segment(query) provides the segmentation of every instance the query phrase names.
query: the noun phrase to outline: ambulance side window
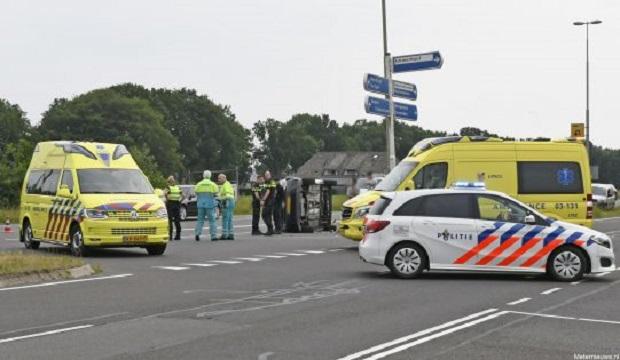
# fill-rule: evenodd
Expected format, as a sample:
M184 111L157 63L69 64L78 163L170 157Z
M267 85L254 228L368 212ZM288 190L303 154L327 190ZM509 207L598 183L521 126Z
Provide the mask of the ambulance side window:
M48 195L55 195L57 190L59 178L60 178L60 170L56 169L52 169L43 171L41 189L41 194Z
M42 178L43 174L43 170L31 170L29 175L28 182L26 189L27 193L32 194L40 194L41 192L41 187L43 180Z
M61 187L63 185L67 185L71 193L73 193L73 189L74 187L72 174L71 170L65 169L63 172L61 183Z
M448 168L448 164L445 162L440 162L427 165L422 168L418 172L414 177L415 187L417 189L431 189L444 188L446 187Z

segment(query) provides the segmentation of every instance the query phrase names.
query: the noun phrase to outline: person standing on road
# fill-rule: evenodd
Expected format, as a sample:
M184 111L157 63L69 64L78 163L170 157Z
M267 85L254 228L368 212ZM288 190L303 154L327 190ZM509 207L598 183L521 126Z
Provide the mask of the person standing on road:
M264 176L265 180L264 189L264 193L261 198L261 203L263 220L267 226L267 233L264 235L270 236L274 234L273 221L273 213L274 201L276 189L276 182L272 179L270 171L266 170Z
M219 191L219 199L221 206L222 230L222 235L220 240L234 240L234 235L233 218L235 206L235 192L233 187L227 179L225 174L218 174L218 182L220 186Z
M195 187L195 192L197 196L197 221L195 231L195 240L200 242L200 237L204 223L205 216L208 218L211 241L217 241L217 225L215 217L216 200L219 190L217 185L211 179L211 171L205 170L203 173L203 179Z
M259 223L261 215L261 198L263 187L264 182L264 178L260 175L256 177L256 182L253 183L251 188L252 196L252 235L261 235L259 228Z
M275 193L274 198L273 215L273 219L275 231L276 234L281 234L283 229L284 221L284 208L285 190L283 184L284 180L279 180L281 181L276 181Z
M167 179L167 186L164 191L164 195L166 200L166 208L168 216L169 235L169 239L172 240L173 228L172 229L173 223L176 231L175 235L174 240L180 240L181 231L180 212L181 203L183 199L183 194L181 188L177 185L174 177L170 175Z

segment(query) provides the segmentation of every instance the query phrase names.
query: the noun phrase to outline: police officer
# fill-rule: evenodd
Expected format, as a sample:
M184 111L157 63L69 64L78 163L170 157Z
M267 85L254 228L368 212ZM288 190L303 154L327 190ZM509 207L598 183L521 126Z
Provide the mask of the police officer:
M228 182L225 174L218 174L219 192L219 201L221 205L222 229L222 235L220 240L234 240L233 216L235 207L235 192L233 186Z
M215 217L216 201L219 190L217 185L211 179L211 171L205 170L203 173L203 179L195 187L195 192L197 196L197 221L195 231L195 240L200 242L200 237L204 223L205 216L208 218L211 241L217 241L217 225Z
M273 219L275 231L276 234L281 234L283 229L284 221L284 206L285 190L283 184L285 184L285 180L279 180L281 181L276 181L276 185L274 197L273 215Z
M261 203L263 220L267 226L267 231L266 235L270 236L274 234L273 221L273 211L276 188L276 183L271 176L270 171L266 171L264 176L265 180L264 189L264 193L261 198Z
M166 200L166 207L168 215L169 225L169 238L172 239L173 230L172 227L173 223L176 230L176 235L173 240L180 240L181 229L180 216L180 209L181 203L183 199L183 194L181 189L178 185L177 187L175 179L172 175L167 178L167 186L164 191L164 195Z
M251 189L252 195L252 235L260 235L259 224L261 212L261 198L264 182L264 178L259 175L256 180L252 185Z

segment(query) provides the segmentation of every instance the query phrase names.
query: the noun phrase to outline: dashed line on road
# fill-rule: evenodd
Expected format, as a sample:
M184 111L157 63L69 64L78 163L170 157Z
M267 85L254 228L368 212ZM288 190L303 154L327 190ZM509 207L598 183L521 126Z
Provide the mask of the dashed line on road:
M258 262L266 259L262 258L258 258L244 257L236 257L232 259L239 260L247 261L252 262Z
M266 258L272 258L276 259L285 258L288 256L278 255L253 255L256 256Z
M34 288L54 286L73 283L93 281L111 279L116 279L129 277L134 275L129 273L127 274L122 274L114 275L99 277L79 279L60 281L50 282L38 284L12 287L0 288L0 292L3 291L17 290Z
M528 301L532 299L528 297L526 297L508 303L505 305L509 305L512 306L527 302Z
M541 292L540 294L543 295L549 295L560 290L562 290L562 288L552 288Z
M190 269L190 267L182 266L153 266L153 268L163 269L166 270L179 271L186 270Z
M208 260L209 262L213 262L221 264L239 264L243 263L241 261L223 260Z
M53 335L71 331L73 331L92 327L95 326L90 324L88 325L84 325L66 328L51 330L45 332L27 335L15 337L0 339L0 344L13 342L42 336Z
M205 263L184 263L182 265L188 266L205 267L209 267L216 266L219 264Z
M277 254L289 256L305 256L309 254L292 253L285 253L281 252L283 253L277 252L279 253L275 253Z
M310 254L321 254L325 253L324 251L320 250L300 250L298 251Z

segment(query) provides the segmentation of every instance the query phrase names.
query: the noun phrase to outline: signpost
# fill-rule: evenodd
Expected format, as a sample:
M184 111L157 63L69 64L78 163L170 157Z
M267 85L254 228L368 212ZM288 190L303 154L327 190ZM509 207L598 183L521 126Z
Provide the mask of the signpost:
M371 96L367 96L364 104L366 112L368 113L385 116L390 116L390 102L389 100ZM396 102L393 102L394 112L395 117L403 120L416 121L417 119L417 106L413 104L409 104Z
M396 73L414 71L430 70L435 69L440 69L443 64L443 59L438 51L426 53L393 57L393 72Z
M576 138L583 138L585 135L585 127L584 123L571 123L571 137Z
M389 83L388 79L373 74L367 73L364 77L363 85L365 90L379 94L385 95L389 95ZM417 99L417 89L414 84L395 80L393 80L393 96L408 99L414 101Z

